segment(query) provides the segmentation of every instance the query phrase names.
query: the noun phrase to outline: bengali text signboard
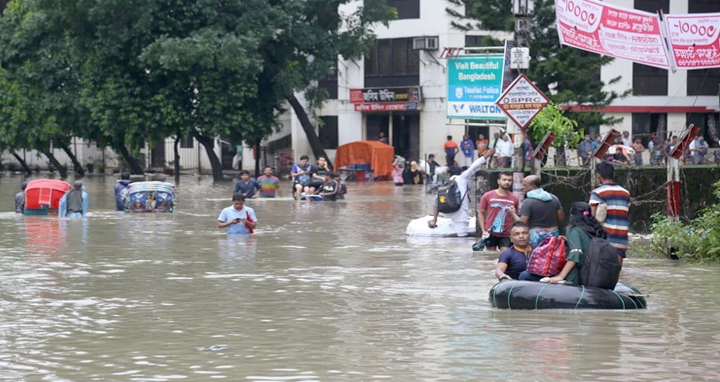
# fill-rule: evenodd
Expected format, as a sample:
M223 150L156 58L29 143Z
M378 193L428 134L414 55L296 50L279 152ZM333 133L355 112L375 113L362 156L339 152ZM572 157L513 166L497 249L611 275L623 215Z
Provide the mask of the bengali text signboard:
M618 6L594 0L555 0L556 7L557 27L560 40L562 44L603 55L626 59L639 63L665 69L670 69L670 61L665 46L658 16L654 14Z
M720 13L708 14L664 15L671 53L676 69L695 69L720 67Z
M549 103L549 99L533 84L525 74L521 74L507 89L498 100L497 104L507 115L512 120L522 129L524 130L541 110Z
M447 118L452 119L507 119L502 111L495 103L501 94L502 90L505 54L495 54L466 55L448 60L447 103Z

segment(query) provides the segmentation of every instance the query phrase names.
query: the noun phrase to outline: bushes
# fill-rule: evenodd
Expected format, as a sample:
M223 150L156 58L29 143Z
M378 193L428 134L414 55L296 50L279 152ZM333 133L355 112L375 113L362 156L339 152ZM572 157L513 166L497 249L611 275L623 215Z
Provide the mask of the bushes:
M702 210L698 216L687 224L679 222L671 222L664 216L657 214L653 216L652 232L654 232L653 249L665 253L672 253L680 258L695 262L720 262L720 204L717 200L714 204ZM713 184L713 194L720 200L720 180Z

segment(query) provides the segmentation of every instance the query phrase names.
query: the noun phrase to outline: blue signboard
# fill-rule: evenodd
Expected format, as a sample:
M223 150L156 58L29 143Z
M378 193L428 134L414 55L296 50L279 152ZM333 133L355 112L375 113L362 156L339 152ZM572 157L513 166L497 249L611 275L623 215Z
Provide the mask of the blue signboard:
M482 54L461 56L448 60L447 103L447 118L462 119L488 119L505 120L507 117L495 103L502 93L504 66L504 53L496 54Z

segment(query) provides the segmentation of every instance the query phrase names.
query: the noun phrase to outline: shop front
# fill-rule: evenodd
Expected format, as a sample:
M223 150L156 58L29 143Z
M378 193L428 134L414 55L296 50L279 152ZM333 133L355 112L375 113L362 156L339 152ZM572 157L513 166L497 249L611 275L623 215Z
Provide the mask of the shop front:
M395 153L409 159L418 159L420 155L420 112L423 106L421 91L421 87L396 87L351 89L350 94L351 103L354 103L354 111L363 113L365 128L365 137L369 140L378 140L382 134L387 138L387 142L395 148Z

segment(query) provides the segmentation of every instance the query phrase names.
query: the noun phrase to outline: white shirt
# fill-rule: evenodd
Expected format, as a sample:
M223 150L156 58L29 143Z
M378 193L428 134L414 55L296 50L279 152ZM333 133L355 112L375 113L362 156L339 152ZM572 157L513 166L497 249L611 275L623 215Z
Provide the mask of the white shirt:
M462 194L462 203L461 207L459 211L463 211L467 212L469 209L469 205L467 193L469 192L468 187L468 183L469 179L480 167L486 163L486 159L484 157L480 157L473 162L469 168L462 172L459 176L451 177L451 179L454 179L457 184L458 188ZM455 213L447 213L446 216L454 214Z
M504 141L506 140L501 140L497 142L497 147L496 147L498 152L501 157L512 157L514 149L513 143L509 141L511 140Z

